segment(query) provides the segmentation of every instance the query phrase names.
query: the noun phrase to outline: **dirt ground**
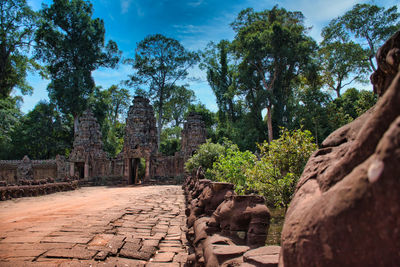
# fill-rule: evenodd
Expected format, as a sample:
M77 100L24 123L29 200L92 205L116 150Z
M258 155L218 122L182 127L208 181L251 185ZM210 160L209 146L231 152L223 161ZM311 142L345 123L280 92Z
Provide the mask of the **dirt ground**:
M140 186L138 187L86 187L74 191L62 192L44 196L23 198L0 202L0 266L119 266L183 266L187 256L185 233L184 197L181 189L177 186Z

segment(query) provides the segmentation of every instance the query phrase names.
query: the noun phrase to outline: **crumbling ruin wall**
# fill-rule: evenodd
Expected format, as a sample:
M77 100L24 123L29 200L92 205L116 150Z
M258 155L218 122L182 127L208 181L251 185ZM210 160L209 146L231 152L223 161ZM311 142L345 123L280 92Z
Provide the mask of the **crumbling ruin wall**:
M30 160L28 156L24 156L23 160L0 160L0 181L4 181L8 184L17 184L19 180L23 179L30 180L38 180L50 178L55 179L59 181L67 176L68 163L63 156L57 156L55 160Z
M183 128L182 133L181 150L181 154L185 161L192 156L197 149L199 145L200 145L206 142L207 135L205 125L201 115L194 112L190 112L188 116Z

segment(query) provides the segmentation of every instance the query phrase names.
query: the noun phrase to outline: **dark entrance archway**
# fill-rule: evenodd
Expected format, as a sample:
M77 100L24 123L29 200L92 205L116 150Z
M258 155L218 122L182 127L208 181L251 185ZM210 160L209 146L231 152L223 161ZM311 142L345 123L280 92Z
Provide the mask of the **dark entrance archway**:
M142 183L145 175L145 166L146 162L144 158L132 158L130 159L129 160L129 184L137 184Z
M85 164L84 162L77 162L75 163L76 171L77 173L79 177L77 178L82 179L84 178Z

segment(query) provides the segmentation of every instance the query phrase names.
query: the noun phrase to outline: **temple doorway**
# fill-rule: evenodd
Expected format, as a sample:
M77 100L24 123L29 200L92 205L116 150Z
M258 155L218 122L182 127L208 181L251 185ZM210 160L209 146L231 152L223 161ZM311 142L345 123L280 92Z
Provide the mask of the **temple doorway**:
M84 173L85 163L83 162L77 162L75 163L76 169L76 173L78 174L78 178L81 179L85 178L84 177Z
M143 182L144 181L145 171L146 162L144 158L134 158L130 159L130 179L129 184L139 184Z

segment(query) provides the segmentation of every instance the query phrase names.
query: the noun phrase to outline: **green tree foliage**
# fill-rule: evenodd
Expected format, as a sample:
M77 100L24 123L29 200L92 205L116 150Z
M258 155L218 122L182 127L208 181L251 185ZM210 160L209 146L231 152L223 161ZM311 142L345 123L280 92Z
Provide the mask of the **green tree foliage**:
M29 58L28 55L36 25L37 15L30 9L25 0L2 0L0 3L0 98L4 99L10 96L13 89L17 88L21 90L22 94L32 93L33 88L29 86L26 80L27 72L34 69L39 69L39 65L34 60Z
M28 155L32 159L46 159L55 158L56 154L66 155L71 148L72 147L73 137L71 129L73 125L72 122L72 118L64 117L58 112L54 104L43 102L39 102L32 111L23 117L15 128L11 135L12 139L12 153L10 158L15 159L21 159L24 155Z
M194 172L200 167L202 167L206 174L206 175L210 173L209 170L211 170L215 161L219 158L219 156L225 153L225 147L224 145L212 143L210 139L208 139L207 142L199 146L196 152L185 164L185 169L190 173ZM211 177L206 177L209 178Z
M130 104L131 97L128 90L114 85L104 91L100 87L96 87L88 99L88 106L93 112L97 120L101 127L104 149L109 155L110 157L114 157L122 150L124 134L125 124L122 120L125 116Z
M240 151L237 145L230 143L226 144L225 153L220 154L217 160L213 164L213 168L206 172L207 176L212 178L218 181L225 182L229 182L235 184L235 191L240 194L243 194L249 191L246 174L247 170L252 169L255 164L257 159L256 156L247 150L243 152Z
M232 55L230 42L226 40L222 40L218 44L210 43L202 54L202 61L200 65L200 68L207 71L207 80L216 98L219 111L218 114L219 123L225 123L228 121L235 121L236 116L234 98L237 93L237 89L235 85L236 67L234 64L230 64Z
M323 42L319 51L321 58L323 78L324 82L330 90L335 92L337 97L341 97L341 90L355 81L365 83L366 81L365 77L368 72L369 66L368 61L365 60L365 52L361 46L351 41L343 43L338 41L333 42Z
M318 60L314 60L308 65L302 75L298 75L298 86L295 91L295 110L290 129L298 129L302 127L306 130L308 130L312 133L317 144L320 144L332 131L328 122L328 118L330 115L327 111L327 107L332 100L331 96L326 92L321 90L323 83L323 78L321 75L321 67Z
M369 62L369 66L372 71L376 70L376 63L373 61L378 48L393 34L400 28L400 13L397 12L397 7L393 6L387 9L376 5L366 4L355 4L352 9L341 16L331 21L327 27L323 29L324 38L330 42L337 41L348 44L351 39L355 39L365 50L365 60Z
M18 103L19 99L17 98L7 97L9 98L0 98L0 159L12 159L12 134L19 123L20 118L22 113L19 110Z
M254 168L248 169L246 173L248 187L253 190L265 196L267 203L287 208L294 192L297 182L303 171L305 165L312 152L316 150L317 146L313 141L312 132L299 130L289 131L287 129L281 128L281 137L269 143L265 142L259 146L261 154L260 160L255 163Z
M174 86L171 91L171 95L169 100L165 103L164 110L164 117L166 123L171 122L173 123L173 127L177 127L181 126L184 121L185 117L184 117L189 107L196 99L194 91L189 89L184 86Z
M242 60L241 65L246 65L242 68L253 74L244 76L248 85L248 77L254 77L257 84L253 87L247 86L248 90L262 90L264 94L259 94L263 99L263 104L267 111L268 141L273 141L273 126L277 132L278 126L284 126L290 117L288 104L292 95L293 82L300 71L302 66L306 64L309 59L309 56L316 47L315 42L305 34L307 30L304 26L304 17L301 12L291 12L276 6L273 9L260 12L256 12L252 9L246 9L240 12L232 26L236 34L233 44L237 57Z
M154 35L150 35L137 44L135 58L126 60L126 62L131 64L135 72L127 83L131 85L141 86L146 85L149 89L149 96L152 98L155 109L158 115L157 124L157 132L158 144L161 144L161 133L163 126L164 110L166 102L170 99L173 90L176 89L175 85L177 81L185 79L188 74L188 69L194 65L198 59L197 54L186 50L177 40L165 37L159 33Z
M181 142L180 140L182 128L178 126L174 126L167 128L163 129L161 138L160 151L163 154L168 156L172 156L181 149Z
M328 118L332 131L352 121L358 117L370 108L375 104L377 100L377 96L370 91L363 90L359 91L354 88L349 88L342 96L330 102L327 108L327 112L331 115Z
M60 109L65 114L72 114L74 118L74 129L76 132L78 125L78 117L87 107L87 101L95 86L91 72L100 67L115 67L119 61L120 53L115 42L109 41L106 46L104 39L105 32L103 20L98 18L92 19L93 11L93 7L91 3L83 0L55 0L51 6L44 6L41 12L42 19L36 34L35 41L37 42L36 57L44 61L47 65L51 80L48 89L50 98Z

